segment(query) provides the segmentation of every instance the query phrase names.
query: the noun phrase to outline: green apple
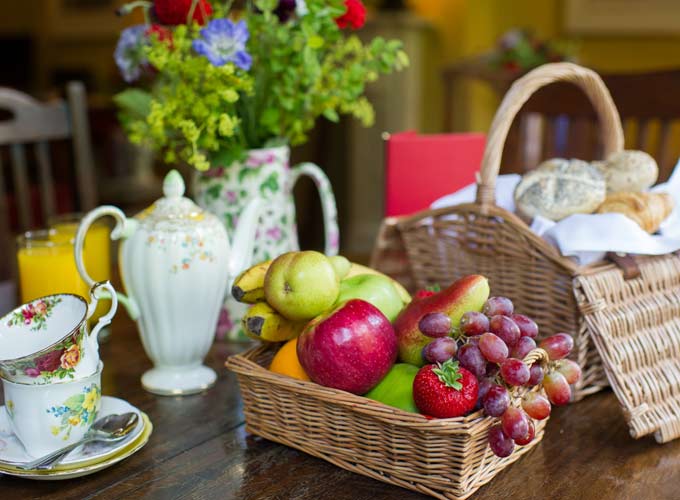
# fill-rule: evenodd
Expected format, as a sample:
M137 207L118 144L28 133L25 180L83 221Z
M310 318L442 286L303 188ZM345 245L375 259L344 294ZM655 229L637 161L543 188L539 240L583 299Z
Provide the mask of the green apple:
M337 255L329 257L329 260L333 266L335 270L337 276L339 280L341 280L346 277L352 267L352 263L344 256Z
M396 363L383 379L372 389L364 397L381 402L386 405L396 407L408 412L419 413L413 398L413 382L419 370L416 366L404 363Z
M336 301L339 291L339 282L334 267L324 254L313 251L301 251L282 254L273 261L266 272L264 283L265 300L281 314L290 320L299 321L313 318L331 308Z
M384 275L368 274L361 274L346 279L340 282L340 292L337 300L337 304L345 302L351 299L362 299L378 308L392 323L404 306L402 299L397 289L393 286L392 279Z

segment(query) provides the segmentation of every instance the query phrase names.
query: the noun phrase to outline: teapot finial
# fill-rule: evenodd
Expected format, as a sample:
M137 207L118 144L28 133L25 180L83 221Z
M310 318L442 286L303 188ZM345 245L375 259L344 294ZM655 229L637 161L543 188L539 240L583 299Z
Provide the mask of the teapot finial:
M185 191L185 184L183 179L181 175L177 170L173 169L165 177L163 183L163 193L166 198L178 198L183 196Z

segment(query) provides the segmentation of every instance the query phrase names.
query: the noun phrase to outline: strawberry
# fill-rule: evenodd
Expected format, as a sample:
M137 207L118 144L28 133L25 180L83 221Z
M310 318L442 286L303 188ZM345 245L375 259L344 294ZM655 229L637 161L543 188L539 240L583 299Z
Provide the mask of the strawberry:
M413 382L413 395L415 403L421 413L440 418L450 418L465 415L475 407L478 395L478 382L475 376L469 371L458 366L458 362L450 359L442 363L427 365L420 369Z

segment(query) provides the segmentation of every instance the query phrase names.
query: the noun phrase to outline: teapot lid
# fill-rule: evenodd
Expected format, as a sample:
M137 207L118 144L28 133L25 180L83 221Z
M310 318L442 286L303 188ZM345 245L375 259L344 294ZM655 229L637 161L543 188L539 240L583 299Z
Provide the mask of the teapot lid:
M185 183L180 173L173 169L165 177L163 183L163 197L159 199L149 207L138 214L135 218L144 226L149 229L170 230L186 230L186 222L191 222L192 226L208 225L212 226L220 224L217 217L201 208L188 198L184 196L185 190Z

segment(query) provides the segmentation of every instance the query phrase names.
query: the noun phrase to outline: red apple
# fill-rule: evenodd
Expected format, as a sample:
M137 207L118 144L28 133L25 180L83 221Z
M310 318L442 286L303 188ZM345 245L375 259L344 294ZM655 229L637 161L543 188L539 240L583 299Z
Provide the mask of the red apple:
M305 328L298 339L297 352L299 360L306 372L313 381L321 385L343 390L360 395L364 394L377 385L395 363L397 354L397 339L392 325L382 312L370 303L360 299L353 299L342 304L331 311L312 320Z

